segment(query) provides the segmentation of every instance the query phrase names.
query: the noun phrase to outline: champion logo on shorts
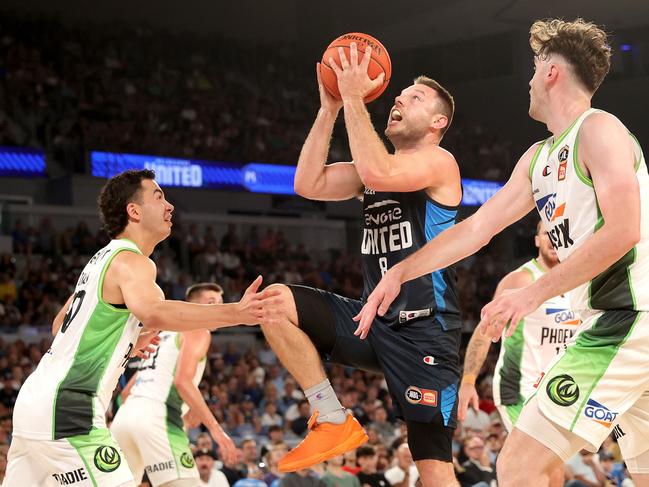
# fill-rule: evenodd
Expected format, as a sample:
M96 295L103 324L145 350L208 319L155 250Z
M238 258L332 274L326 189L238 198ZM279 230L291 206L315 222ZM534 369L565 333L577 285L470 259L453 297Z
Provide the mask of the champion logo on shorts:
M439 363L440 362L436 362L434 357L432 356L425 356L423 359L424 363L425 363L428 365L438 365Z
M592 399L589 399L586 406L584 410L584 415L588 418L608 428L612 425L618 414L617 412L613 412L603 405Z
M437 404L438 392L435 390L422 389L418 387L414 386L409 386L405 393L405 397L408 402L412 404L417 404L435 407Z

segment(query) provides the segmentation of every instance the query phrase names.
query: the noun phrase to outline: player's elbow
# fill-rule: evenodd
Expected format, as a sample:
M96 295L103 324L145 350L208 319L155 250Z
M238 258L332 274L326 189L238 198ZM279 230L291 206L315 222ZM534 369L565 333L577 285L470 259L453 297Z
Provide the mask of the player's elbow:
M304 198L309 199L313 197L312 188L312 184L311 186L306 184L301 179L295 178L294 183L294 190L296 194Z
M641 236L640 226L632 225L625 228L622 234L620 239L622 244L624 248L624 253L628 252L640 242Z
M144 306L142 310L134 313L146 329L154 329L156 330L165 329L165 315L161 307L156 304L148 306Z

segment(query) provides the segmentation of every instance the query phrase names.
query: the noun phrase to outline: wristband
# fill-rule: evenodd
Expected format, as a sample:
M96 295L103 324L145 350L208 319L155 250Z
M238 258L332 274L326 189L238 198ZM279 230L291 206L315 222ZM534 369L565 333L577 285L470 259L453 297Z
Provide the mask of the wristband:
M476 374L464 374L461 381L461 384L466 384L475 385L475 383L477 376Z

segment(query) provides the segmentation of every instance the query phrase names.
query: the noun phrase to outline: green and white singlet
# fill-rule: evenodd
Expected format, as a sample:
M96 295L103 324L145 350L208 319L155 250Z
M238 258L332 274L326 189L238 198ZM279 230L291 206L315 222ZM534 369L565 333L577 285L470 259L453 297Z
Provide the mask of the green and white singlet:
M584 113L556 140L552 137L541 143L537 149L530 167L533 194L539 214L561 261L565 260L604 224L593 183L583 172L578 162L579 154L579 130L583 122L588 116L602 110L590 109ZM640 187L641 207L641 238L639 243L616 263L600 275L571 291L570 300L574 309L580 312L587 310L616 310L649 311L649 177L645 160L637 139L630 133L629 138L634 147L637 179Z
M181 398L174 384L174 379L180 352L180 336L178 332L165 331L160 334L161 342L156 352L148 359L142 362L138 369L136 379L130 393L130 397L145 397L165 404L168 412L167 420L180 427L183 428L182 416L188 408ZM197 387L202 378L207 360L203 357L197 367L196 373L192 381Z
M520 321L516 330L512 336L503 340L493 379L493 395L495 404L502 413L507 415L503 419L510 430L515 423L526 398L530 397L534 390L534 385L538 380L545 366L563 349L565 345L575 334L580 323L579 317L571 308L567 297L563 295L548 300L533 312ZM520 266L519 271L529 272L534 281L545 273L535 258Z
M649 449L649 376L646 371L649 354L649 176L644 156L637 140L629 133L629 142L634 150L636 175L640 193L640 240L631 250L606 270L569 293L572 308L579 313L582 320L577 337L546 368L534 396L542 413L553 422L586 440L593 448L597 448L615 426L624 458L633 458ZM579 163L579 131L587 116L602 110L588 109L558 137L552 137L539 144L530 166L532 190L538 211L561 261L565 260L599 230L604 223L593 182L583 172ZM620 164L625 162L613 159L610 164ZM521 428L528 427L526 418ZM615 215L623 219L625 215Z
M20 390L14 410L14 436L37 440L55 440L88 434L93 428L106 428L105 414L119 377L123 372L141 328L139 321L128 309L113 306L102 299L102 290L105 273L113 258L123 251L141 253L133 242L123 239L113 240L93 256L83 270L76 285L74 297L61 327L50 348L41 360L35 371L29 376Z

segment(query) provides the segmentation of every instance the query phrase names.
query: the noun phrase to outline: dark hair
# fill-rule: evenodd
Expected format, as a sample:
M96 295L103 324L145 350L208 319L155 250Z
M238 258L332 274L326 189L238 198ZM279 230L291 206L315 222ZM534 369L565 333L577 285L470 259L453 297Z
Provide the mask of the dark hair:
M185 295L185 300L188 301L197 296L204 291L214 291L221 294L224 292L222 287L216 283L206 282L197 283L187 288Z
M422 84L434 90L441 99L440 113L447 117L448 123L441 131L441 136L443 136L451 125L453 119L455 107L454 99L450 92L438 82L431 78L423 75L420 75L413 80L413 84Z
M376 453L376 449L372 446L368 445L366 446L362 446L357 449L356 454L357 459L363 457L367 457L374 456Z
M118 235L126 228L128 221L128 216L126 210L127 205L137 199L138 199L142 181L146 179L155 180L155 173L151 170L145 169L143 170L127 170L109 179L106 184L102 188L98 198L98 203L102 223L104 229L110 238L114 238Z

